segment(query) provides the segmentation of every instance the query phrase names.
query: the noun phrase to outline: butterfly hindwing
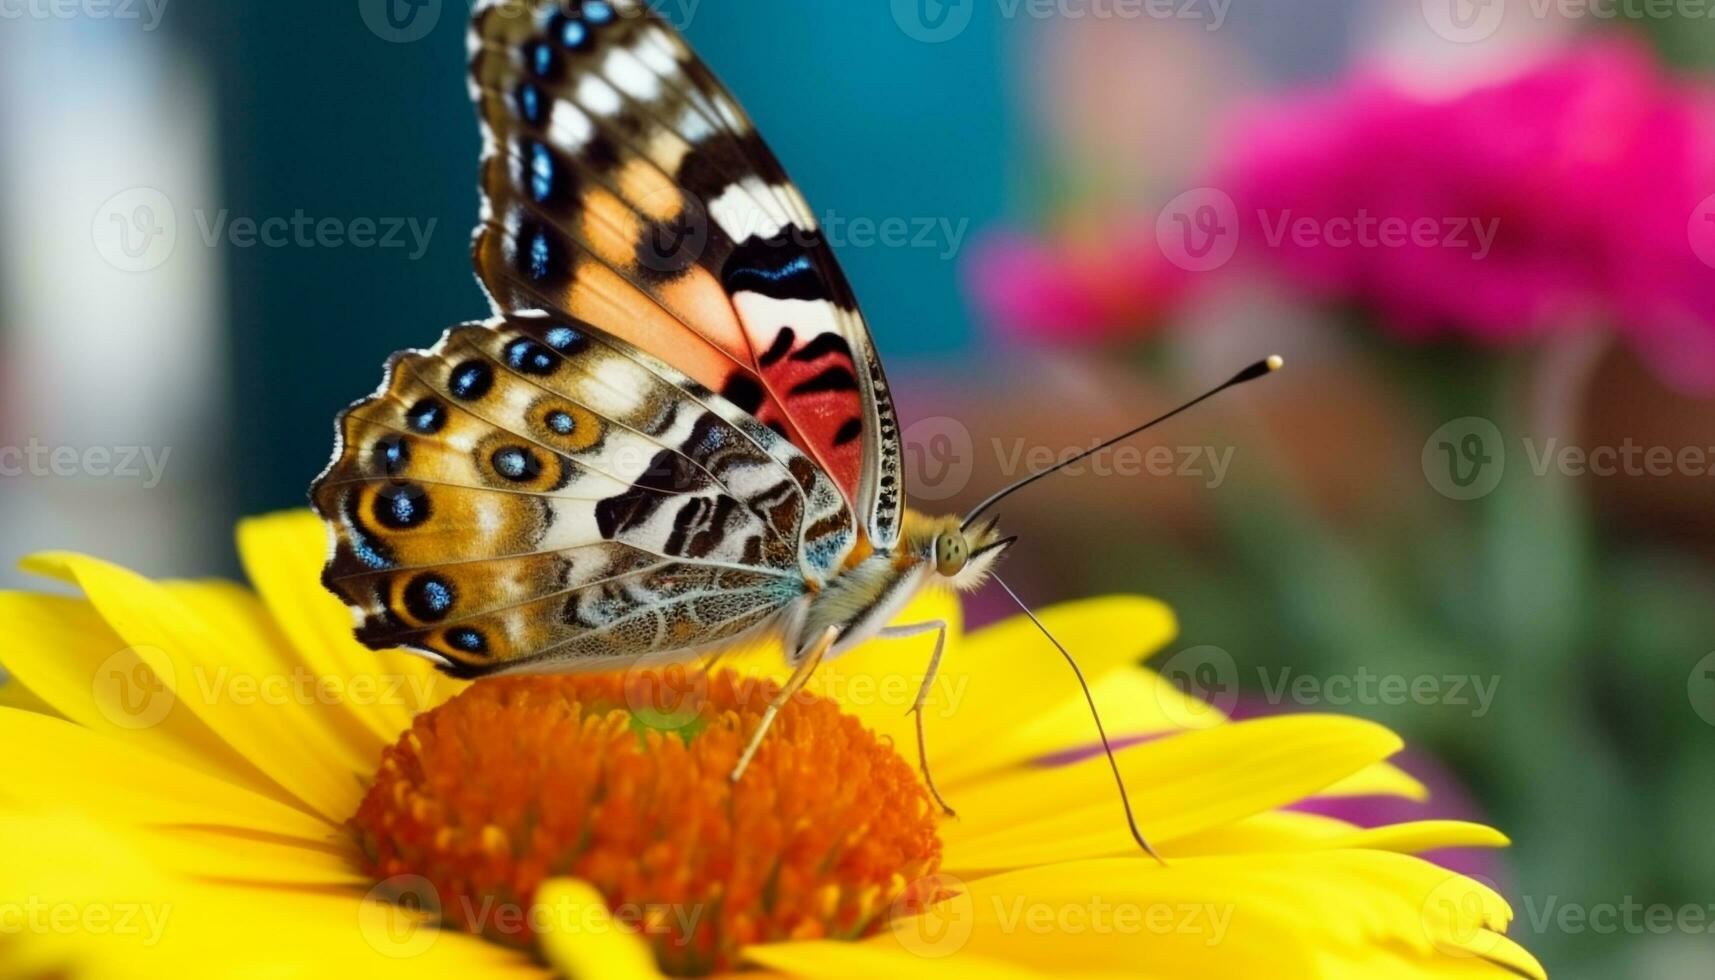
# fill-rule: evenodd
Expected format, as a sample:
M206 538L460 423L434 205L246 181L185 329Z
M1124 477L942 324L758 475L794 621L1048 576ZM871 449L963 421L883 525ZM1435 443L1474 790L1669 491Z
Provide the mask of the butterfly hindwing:
M360 640L378 648L406 646L430 653L462 677L513 669L610 669L648 654L705 649L763 626L837 570L856 539L851 512L837 489L803 453L740 409L671 367L592 326L536 313L454 328L431 350L394 355L382 388L341 415L338 455L312 488L313 503L334 530L335 547L323 579L358 613Z
M810 209L735 101L675 33L637 0L488 0L478 5L472 29L472 89L484 124L483 217L474 246L479 278L500 310L552 309L587 322L678 368L794 443L829 476L858 513L860 527L878 548L894 544L903 507L899 436L889 389L861 313Z

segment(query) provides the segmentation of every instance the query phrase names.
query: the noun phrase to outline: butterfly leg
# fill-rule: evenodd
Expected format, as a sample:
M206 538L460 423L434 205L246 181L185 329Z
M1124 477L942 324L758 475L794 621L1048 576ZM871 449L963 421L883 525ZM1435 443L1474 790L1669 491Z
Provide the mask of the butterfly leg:
M829 627L806 651L790 678L768 705L762 718L729 778L734 783L740 780L780 710L788 700L801 690L833 644L838 635L838 627Z
M944 649L948 626L944 620L927 623L885 628L878 636L884 639L900 639L924 634L932 631L936 633L936 640L923 682L909 712L914 715L918 746L920 769L932 797L947 817L956 817L956 813L942 796L933 778L927 757L923 710L924 705L936 679Z

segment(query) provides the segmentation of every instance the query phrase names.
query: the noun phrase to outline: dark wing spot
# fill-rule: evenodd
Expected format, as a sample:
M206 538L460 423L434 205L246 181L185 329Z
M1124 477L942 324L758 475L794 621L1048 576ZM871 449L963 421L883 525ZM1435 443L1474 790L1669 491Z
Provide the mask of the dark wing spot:
M408 584L404 592L404 603L407 610L418 622L425 623L437 622L445 618L451 610L455 601L455 593L451 584L438 575L427 573L417 577Z
M759 382L748 374L736 373L731 376L721 394L743 411L753 415L761 408L765 395L764 390Z
M792 354L792 360L799 362L811 362L829 354L840 354L848 361L852 359L851 349L843 337L834 333L820 333L801 349Z
M425 434L433 434L439 432L445 425L448 413L440 402L432 398L426 398L416 403L407 413L407 423L414 431Z
M460 627L446 631L445 638L449 646L464 653L479 656L486 655L489 651L488 643L484 634L476 629L468 627Z
M520 223L516 244L514 263L519 272L535 282L561 282L569 278L571 267L569 255L561 242L547 227L536 221L527 219Z
M385 475L393 477L401 475L409 465L410 457L410 443L405 437L395 434L390 434L379 439L373 448L372 455L376 468Z
M763 353L759 360L759 366L766 368L781 360L790 350L795 340L795 333L789 326L781 329L769 349Z
M493 383L493 373L487 362L475 360L462 363L453 369L449 379L449 390L454 396L463 400L474 400L482 398L491 390Z
M842 446L850 443L861 437L863 429L861 421L854 417L844 422L836 433L833 442L834 446Z
M535 376L546 376L555 372L562 363L561 358L547 347L533 338L525 337L510 342L505 349L505 362L516 371Z
M834 366L828 368L815 376L793 387L790 394L796 396L827 392L855 391L858 387L858 382L854 375L845 366Z
M529 449L517 446L507 446L496 450L491 456L491 462L496 472L505 479L517 483L530 483L539 478L542 472L542 464L540 458Z
M384 486L379 489L372 508L374 519L383 526L395 530L405 530L421 526L431 515L431 507L427 493L420 486L410 483L399 483Z
M544 337L547 344L555 350L565 355L574 356L588 350L589 340L577 330L563 326L556 326L547 331Z
M828 299L830 294L812 258L804 238L809 237L818 241L821 236L793 227L770 239L752 237L734 249L723 267L722 281L729 293L753 292L776 299L819 300Z
M541 126L546 120L546 108L549 103L547 98L539 87L534 82L526 81L519 84L515 91L514 98L518 115L532 126Z

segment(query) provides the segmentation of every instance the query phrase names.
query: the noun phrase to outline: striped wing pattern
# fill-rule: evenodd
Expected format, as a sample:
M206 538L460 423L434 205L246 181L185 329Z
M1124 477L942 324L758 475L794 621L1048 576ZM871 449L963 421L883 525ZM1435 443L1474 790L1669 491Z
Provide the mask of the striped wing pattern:
M341 415L335 459L312 487L312 503L333 529L335 546L323 579L358 615L360 640L377 648L404 646L429 654L453 674L470 677L508 670L610 669L651 654L695 654L768 627L792 604L834 574L857 539L851 510L836 486L803 452L727 399L649 354L591 325L544 313L527 313L454 328L432 349L395 354L380 389Z
M473 250L479 277L499 310L555 310L611 334L671 364L792 442L829 475L857 514L859 529L877 549L894 545L903 509L900 438L889 389L862 315L809 207L733 98L672 30L637 0L481 0L471 31L471 85L484 127L483 214Z

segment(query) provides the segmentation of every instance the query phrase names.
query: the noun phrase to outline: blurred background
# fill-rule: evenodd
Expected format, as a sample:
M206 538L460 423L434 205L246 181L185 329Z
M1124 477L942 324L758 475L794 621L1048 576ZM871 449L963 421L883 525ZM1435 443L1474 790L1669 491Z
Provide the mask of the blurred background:
M1436 791L1430 814L1492 821L1516 839L1505 854L1443 857L1496 883L1515 903L1514 934L1561 977L1709 977L1715 959L1715 372L1715 1L1659 0L656 0L739 96L806 192L860 293L898 391L918 507L949 510L1156 413L1270 352L1290 368L1007 502L1005 524L1024 537L1008 576L1034 602L1125 590L1159 595L1180 611L1183 636L1155 665L1179 683L1236 715L1321 709L1378 718L1414 746L1405 764ZM75 547L157 574L237 574L228 533L238 515L296 506L331 449L333 414L375 386L383 357L487 312L468 265L479 141L463 78L465 0L0 0L0 555ZM1005 612L977 599L975 620Z

